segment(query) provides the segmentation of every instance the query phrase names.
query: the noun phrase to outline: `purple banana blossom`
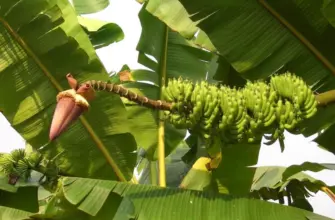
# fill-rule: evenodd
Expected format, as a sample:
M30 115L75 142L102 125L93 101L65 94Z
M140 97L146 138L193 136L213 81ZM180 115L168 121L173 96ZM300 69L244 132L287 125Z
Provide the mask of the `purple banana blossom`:
M73 122L78 119L78 118L84 111L88 110L89 106L88 102L94 98L94 91L89 84L78 85L77 81L71 74L67 74L67 79L69 84L72 89L67 90L60 92L57 96L57 104L54 113L50 129L49 137L50 141L54 140L62 134L69 126Z

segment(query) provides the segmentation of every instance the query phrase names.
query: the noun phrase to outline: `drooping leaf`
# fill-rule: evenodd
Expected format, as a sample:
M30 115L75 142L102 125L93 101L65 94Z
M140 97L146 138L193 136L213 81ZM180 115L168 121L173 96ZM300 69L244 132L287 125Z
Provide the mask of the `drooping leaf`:
M329 219L329 218L299 209L263 201L257 200L196 191L168 188L162 188L153 186L128 184L110 181L92 180L81 178L65 177L62 182L63 186L63 190L67 192L66 199L79 201L77 186L79 185L85 188L99 187L102 185L109 186L111 192L119 195L128 200L125 204L118 207L125 211L131 201L135 208L135 213L136 219L178 219L208 219L209 215L211 219L255 219L259 220L266 219L288 219L301 220L317 218L322 219ZM84 197L82 203L91 201L95 197L91 190L83 194L93 196L89 198L80 193L80 197ZM119 204L115 204L114 207L110 206L111 210ZM109 214L113 215L111 211Z
M55 107L57 93L68 88L65 75L70 72L81 82L92 79L108 81L109 77L97 56L87 36L78 23L76 14L67 0L30 0L12 1L0 0L0 17L4 18L0 26L1 59L0 78L0 108L15 130L20 133L27 142L32 145L34 149L40 149L44 156L51 159L63 152L56 160L61 173L77 176L116 179L126 180L131 178L136 159L136 154L132 153L136 148L136 143L127 126L127 117L124 113L125 109L121 100L118 96L104 93L98 93L96 99L92 101L89 111L72 125L66 132L53 142L49 142L48 135L51 121Z
M164 52L162 50L165 38L167 37L167 63L166 69L168 78L177 77L182 77L195 80L205 79L209 64L213 57L212 53L200 49L191 42L185 39L177 32L172 31L169 27L167 32L164 31L166 27L164 23L155 17L146 10L144 5L139 14L142 27L142 33L136 49L140 52L139 57L139 62L145 66L156 72ZM145 55L146 54L152 56L153 59Z
M196 28L197 22L193 22L190 18L190 16L185 9L181 3L177 0L151 0L145 5L145 9L149 12L154 16L166 24L172 30L178 33L177 36L181 35L187 39L188 46L204 48L205 49L212 52L207 54L212 54L212 59L209 63L208 72L208 76L206 77L206 81L213 82L212 77L216 80L223 81L224 84L228 84L232 86L236 86L234 85L244 81L231 66L231 64L226 61L225 58L216 53L217 51L216 49L207 35L207 34L197 27ZM213 70L210 69L216 66ZM213 75L210 75L212 71ZM190 75L185 77L191 77ZM197 71L200 72L200 69Z
M189 15L181 3L177 0L150 0L146 6L146 10L156 17L162 21L173 30L177 32L187 39L193 40L194 44L211 51L217 51L206 34L196 26L198 22L193 22L189 17Z
M75 9L78 14L89 14L93 13L98 12L106 8L109 4L109 0L72 0L73 4Z
M301 181L305 179L311 182L315 182L322 185L322 181L319 181L313 178L308 175L301 172L297 173L293 173L293 175L289 176L283 177L284 174L287 169L286 167L271 166L268 166L264 167L257 167L255 177L253 182L252 190L256 190L261 188L262 187L276 187L280 186L281 187L287 183L280 181L289 181L293 179L297 179L297 180Z
M95 49L98 49L120 41L124 39L124 34L121 28L117 24L89 18L78 16L78 21L82 26L87 34L89 35L89 38Z
M299 172L306 171L318 172L325 169L334 170L335 170L335 164L320 163L304 162L303 164L297 165L292 165L287 168L283 174L283 178L286 179L290 176Z
M148 11L155 16L159 18L165 17L164 18L164 22L173 30L177 31L183 36L186 38L192 38L197 30L196 24L189 18L187 13L185 9L180 2L175 0L171 1L165 1L149 0L145 8Z
M279 193L285 193L285 196L290 196L295 201L297 200L296 205L301 203L301 207L310 208L304 205L308 201L302 201L307 199L310 195L309 192L317 193L322 187L327 185L325 183L310 176L301 171L307 170L317 172L324 169L334 169L334 164L319 164L306 162L300 165L293 165L289 167L272 166L258 167L257 166L251 190L252 192L258 191L263 199L269 199L278 200L280 195Z

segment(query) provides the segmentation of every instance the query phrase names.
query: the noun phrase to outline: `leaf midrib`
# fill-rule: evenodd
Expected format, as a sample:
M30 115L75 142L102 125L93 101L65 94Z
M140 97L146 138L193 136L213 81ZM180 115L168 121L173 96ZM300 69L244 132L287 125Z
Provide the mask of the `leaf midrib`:
M326 67L331 71L334 76L335 74L335 67L319 50L292 25L275 10L270 4L265 1L267 0L259 0L260 5L261 5L277 20L294 35L297 39L301 41L301 43L307 47L320 61Z

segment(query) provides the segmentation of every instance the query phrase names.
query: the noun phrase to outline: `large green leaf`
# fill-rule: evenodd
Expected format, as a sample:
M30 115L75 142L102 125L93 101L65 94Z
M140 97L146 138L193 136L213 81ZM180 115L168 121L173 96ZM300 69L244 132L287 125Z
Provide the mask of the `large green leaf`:
M81 208L84 212L89 213L92 207L101 207L104 203L103 199L99 199L102 195L93 193L102 188L106 190L104 197L108 194L113 197L117 194L127 200L124 204L123 201L119 207L125 214L130 200L135 208L135 219L178 219L238 219L242 220L251 219L263 220L274 219L292 219L296 220L315 219L330 219L303 210L263 201L238 197L195 191L167 188L162 188L144 185L135 185L110 181L105 181L80 178L73 178L67 177L62 181L65 198L73 204ZM109 215L113 216L113 210L117 204L111 205ZM94 204L89 207L83 204ZM130 209L131 213L134 210Z
M204 32L196 26L198 22L194 22L189 18L190 16L182 5L179 0L149 0L145 6L146 10L163 22L172 30L178 32L178 38L180 35L190 40L186 41L188 46L197 47L203 48L212 52L218 52L205 32ZM225 84L228 84L232 86L241 86L241 82L244 84L243 80L231 66L223 57L218 54L212 54L212 59L209 63L208 75L206 78L208 81L213 82L212 78L214 75L214 79L220 81ZM192 75L184 76L185 77L191 77L191 79L194 72L185 72ZM199 70L196 72L200 72L200 68ZM211 75L211 72L215 74Z
M306 26L311 18L307 17L307 13L313 12L318 20L308 26L307 33L303 33L308 40L312 40L312 33L326 34L325 33L328 24L322 15L320 9L323 2L305 1L281 1L280 5L277 1L253 1L241 0L237 1L229 0L224 2L216 0L206 2L200 1L181 0L181 2L191 16L192 20L198 22L198 26L208 35L214 45L223 56L232 64L235 69L249 79L257 79L266 77L279 70L286 69L304 77L311 84L330 76L330 72L314 55L303 42L296 38L290 31L290 30L281 24L279 16L275 16L270 13L265 6L268 4L276 9L281 16L289 20L297 31L303 30ZM323 42L323 45L328 47L318 49L326 49L330 52L329 46ZM323 25L318 30L316 25ZM328 37L333 34L329 33ZM318 40L322 42L320 37ZM301 9L305 7L304 11Z
M109 0L72 0L72 2L77 13L80 14L88 14L98 12L106 8L109 4Z
M109 77L96 55L91 43L77 21L77 17L70 4L65 0L28 0L14 1L0 0L0 17L4 20L0 25L1 60L0 77L0 108L2 112L16 130L36 149L40 149L45 156L52 158L62 153L56 160L62 173L70 175L99 178L116 179L116 171L120 180L130 179L136 160L136 156L133 152L136 148L136 143L127 126L127 117L124 113L125 109L121 99L115 95L104 93L98 93L96 99L92 101L90 109L63 134L55 141L49 142L48 138L49 128L56 102L56 96L58 92L68 87L65 76L69 71L81 82L91 79L108 81Z

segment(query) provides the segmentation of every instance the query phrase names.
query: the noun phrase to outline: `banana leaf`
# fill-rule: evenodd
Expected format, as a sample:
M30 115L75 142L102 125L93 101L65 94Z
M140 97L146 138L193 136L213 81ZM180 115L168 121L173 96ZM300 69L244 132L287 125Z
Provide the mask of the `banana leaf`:
M142 31L140 39L137 46L137 50L139 51L139 62L150 69L157 72L159 64L162 62L163 53L167 54L166 66L167 78L182 77L195 81L197 80L206 79L206 76L210 62L215 56L209 52L198 48L195 44L190 41L188 41L177 32L174 31L169 28L160 20L149 13L145 8L144 4L139 14L142 27ZM166 37L167 39L166 51L164 51L164 44Z
M334 164L320 164L314 163L306 162L299 165L293 165L288 167L272 166L263 166L255 168L250 168L256 170L256 171L251 189L252 194L256 195L263 199L268 200L270 199L275 200L283 201L284 196L288 197L292 204L288 204L293 206L308 210L313 211L313 207L309 203L307 199L311 196L310 192L316 193L323 189L321 188L328 186L322 181L318 180L303 172L308 170L309 171L318 172L325 169L335 169Z
M30 212L29 212L18 209L11 208L3 206L0 206L0 218L3 219L7 219L24 220L29 219L29 217L34 215L36 213Z
M39 149L47 158L51 159L58 155L56 161L59 166L60 172L66 175L111 179L130 180L137 156L133 153L137 146L134 138L129 131L124 105L118 96L110 94L98 93L96 99L91 102L89 111L78 120L62 135L52 143L48 139L49 128L55 107L57 93L68 88L65 75L70 72L81 82L92 79L108 81L109 77L97 56L87 36L77 21L77 17L71 5L65 0L28 0L14 1L0 0L0 42L1 46L0 91L0 109L16 131L35 149Z
M98 49L120 41L124 39L124 34L121 28L121 27L114 23L107 22L95 19L88 18L80 16L78 16L78 21L85 31L89 36L89 38L95 49Z
M191 39L194 44L211 51L216 51L215 47L211 42L207 35L202 30L197 27L197 22L193 22L189 17L189 15L181 3L177 0L168 1L164 0L163 1L157 0L149 0L145 7L146 10L156 17L161 20L174 31L178 32L181 35L187 39Z
M78 14L88 14L95 13L101 11L107 7L108 7L110 3L109 0L72 0L73 5L75 9Z
M62 180L62 189L64 193L64 198L79 209L86 213L92 213L92 209L99 210L97 216L103 205L106 197L115 197L116 194L127 200L124 204L123 200L118 208L125 214L130 201L135 208L135 213L132 213L128 216L136 216L131 219L225 219L255 219L259 220L266 219L292 219L296 220L315 219L330 219L304 210L263 201L239 197L235 197L217 194L188 190L165 188L143 185L136 185L111 181L67 177ZM109 215L113 216L116 204L110 207ZM99 198L103 195L103 199Z
M38 187L36 184L24 183L19 182L14 186L8 183L8 178L3 176L0 174L0 215L0 219L7 219L3 217L7 214L1 209L5 209L5 207L13 209L18 209L30 213L37 212L39 208L38 203L38 197L37 195Z

